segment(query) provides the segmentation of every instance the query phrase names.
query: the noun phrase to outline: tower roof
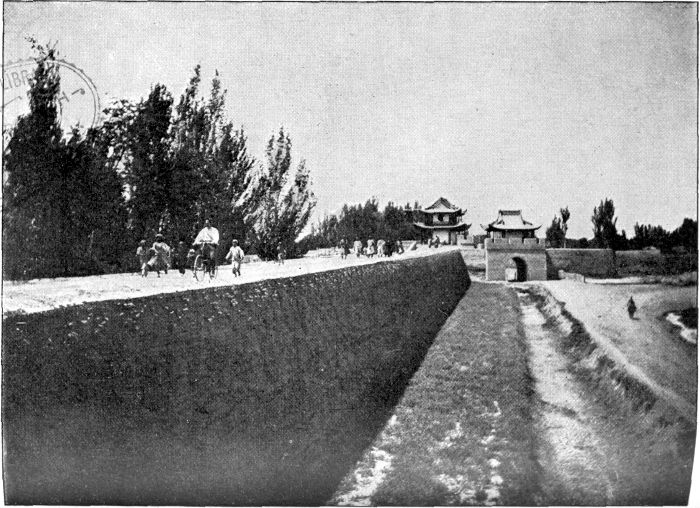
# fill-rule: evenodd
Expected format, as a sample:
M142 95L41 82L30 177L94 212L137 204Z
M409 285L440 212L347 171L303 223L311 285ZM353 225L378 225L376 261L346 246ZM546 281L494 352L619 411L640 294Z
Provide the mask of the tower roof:
M461 208L455 206L450 203L447 199L441 197L429 206L422 209L421 212L432 213L462 213Z
M542 225L534 225L530 222L523 219L521 210L499 210L497 219L486 226L482 225L482 228L487 231L495 230L500 231L533 231L539 229Z

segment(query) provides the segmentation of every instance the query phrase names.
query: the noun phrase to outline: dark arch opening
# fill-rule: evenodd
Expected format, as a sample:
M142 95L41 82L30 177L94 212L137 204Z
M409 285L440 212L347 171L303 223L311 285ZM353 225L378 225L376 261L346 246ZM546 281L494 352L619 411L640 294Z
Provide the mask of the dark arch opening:
M514 263L517 271L516 279L519 283L527 280L527 265L523 258L515 257L511 259Z

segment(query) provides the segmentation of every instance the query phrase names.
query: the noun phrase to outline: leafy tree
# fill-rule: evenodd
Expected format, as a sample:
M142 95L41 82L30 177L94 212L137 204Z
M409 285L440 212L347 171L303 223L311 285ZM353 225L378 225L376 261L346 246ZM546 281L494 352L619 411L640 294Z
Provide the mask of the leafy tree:
M570 217L570 213L568 207L560 209L560 215L554 217L551 225L546 229L546 241L551 247L556 248L566 247L566 233L568 229L567 223Z
M313 228L306 242L311 248L326 248L339 245L340 238L352 243L356 238L364 242L370 238L383 239L390 243L399 239L406 240L417 239L419 235L413 225L413 209L409 203L406 207L396 206L391 200L380 213L377 198L371 198L363 204L351 205L344 204L339 215L324 216Z
M691 252L697 252L698 246L698 225L697 221L687 218L686 217L680 227L671 233L671 242L674 247L681 247Z
M568 221L570 217L570 212L567 205L567 207L560 209L560 215L561 219L560 223L560 227L562 234L562 246L566 249L566 236L568 229Z
M608 248L615 249L618 245L618 235L616 225L617 219L615 216L615 209L613 201L607 198L602 200L599 206L594 208L593 214L591 219L593 224L594 242L597 248Z
M555 216L552 221L551 225L547 228L546 233L546 241L549 246L553 248L559 248L563 246L565 234L562 227L562 223L559 217Z
M634 227L634 236L630 241L630 246L635 249L643 249L649 247L654 247L665 251L670 249L671 245L670 233L661 226L641 225L637 222Z
M132 243L161 231L171 242L192 240L207 218L222 231L222 244L228 244L233 236L242 239L246 236L242 209L237 203L243 191L246 177L253 167L254 161L248 154L246 136L242 130L235 130L230 122L225 122L223 113L226 91L222 89L218 73L213 78L209 97L205 100L200 96L201 72L197 65L184 92L175 106L172 96L163 85L155 85L147 98L136 105L121 102L112 107L108 131L113 132L112 155L120 157L129 197L128 202Z
M58 105L60 82L55 48L47 48L33 42L33 48L37 51L36 66L28 94L30 107L29 113L21 117L10 133L4 156L4 171L7 176L3 207L5 226L3 233L5 273L11 278L81 274L114 269L120 256L124 214L121 183L115 170L107 161L104 140L95 129L90 129L85 137L75 128L65 137L60 125L60 109Z
M128 197L127 206L129 213L132 244L142 238L151 239L159 230L168 206L172 206L171 197L173 193L173 165L170 158L169 134L173 100L165 86L158 84L151 88L148 98L139 102L135 107L122 103L112 110L113 130L118 135L113 138L114 146L113 153L123 159L123 171Z
M248 178L246 188L239 202L244 204L246 224L249 228L255 250L262 259L275 259L279 245L291 258L300 255L297 239L308 222L315 203L315 198L311 190L309 174L302 159L292 176L291 163L291 140L281 127L278 135L270 138L266 152L266 165L259 165L256 171L252 172Z

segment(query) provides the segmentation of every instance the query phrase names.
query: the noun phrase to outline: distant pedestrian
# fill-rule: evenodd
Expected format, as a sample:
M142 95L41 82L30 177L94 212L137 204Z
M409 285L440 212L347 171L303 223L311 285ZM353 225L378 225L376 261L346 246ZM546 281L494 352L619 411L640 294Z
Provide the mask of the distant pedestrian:
M630 298L627 303L627 309L630 319L634 319L634 315L637 311L637 307L635 301L634 301L632 296L630 296Z
M277 262L280 264L284 264L284 260L286 256L286 253L281 243L278 243L277 248Z
M146 278L148 271L149 250L146 247L146 240L141 240L137 249L136 253L139 263L141 276Z
M385 247L386 243L384 239L379 239L377 242L377 256L381 258L385 256L386 254Z
M341 259L346 259L350 251L348 241L344 238L340 240Z
M158 233L156 236L156 240L151 249L153 256L148 263L148 269L153 270L155 269L160 278L160 270L163 269L166 275L168 272L168 267L170 260L170 247L164 242L164 238L162 234Z
M241 272L240 270L242 261L244 257L244 253L242 249L238 246L238 242L235 238L232 242L232 246L226 256L226 260L231 259L232 263L232 272L234 276L240 276Z
M184 274L185 272L188 260L188 250L186 245L184 241L180 241L177 246L172 257L173 268L177 268L180 274Z
M396 253L398 254L402 254L404 253L404 249L403 244L401 240L398 240L396 243Z
M376 249L374 239L368 239L367 244L367 256L371 258L375 255L376 251Z
M355 253L358 258L362 255L363 246L361 241L359 239L355 239L353 246L353 249Z

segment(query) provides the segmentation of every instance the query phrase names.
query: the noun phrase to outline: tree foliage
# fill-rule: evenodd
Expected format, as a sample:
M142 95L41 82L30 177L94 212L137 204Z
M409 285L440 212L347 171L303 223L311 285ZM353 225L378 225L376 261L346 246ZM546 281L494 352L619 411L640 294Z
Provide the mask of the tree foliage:
M108 148L101 132L90 128L84 137L76 128L67 134L62 131L58 97L61 92L56 50L33 43L37 54L36 65L28 93L29 113L19 118L16 125L9 132L9 139L4 151L4 171L6 176L3 205L4 220L3 239L5 277L12 278L82 274L110 269L118 264L126 218L120 178L107 159Z
M251 242L261 259L275 259L280 248L290 256L296 256L300 254L296 241L307 224L316 202L310 186L310 179L304 160L300 161L296 169L292 171L292 142L282 127L277 136L271 136L266 151L266 164L257 166L257 171L251 173L241 200L245 210L246 224L249 228Z
M630 247L634 249L641 249L653 247L665 252L681 249L690 252L697 251L697 221L687 218L685 218L682 224L678 228L671 232L667 231L660 225L655 226L636 223L634 227L635 236L630 240Z
M550 247L557 248L566 247L566 234L568 230L568 226L567 224L570 217L570 213L567 206L564 208L560 209L560 215L554 217L551 224L546 231L546 242Z
M205 97L201 92L201 69L197 65L177 103L164 85L156 83L141 101L117 100L105 109L101 124L85 131L75 128L66 134L61 129L59 104L60 84L56 50L35 44L37 64L28 94L30 109L8 133L8 142L4 152L5 184L3 206L4 219L3 240L5 277L18 278L107 272L133 268L135 248L140 238L150 242L156 233L163 233L169 243L191 242L206 218L221 231L223 247L236 237L248 251L257 249L263 258L273 257L279 243L291 257L300 253L296 240L306 225L315 204L309 172L303 159L292 169L290 136L283 131L269 142L264 166L249 154L246 134L225 118L226 93L217 72Z
M364 204L350 205L345 204L338 215L326 215L313 226L310 235L305 238L305 243L311 248L326 248L338 246L342 238L350 243L356 240L365 241L370 238L377 239L383 239L390 243L400 239L405 240L419 239L420 235L413 226L414 218L414 210L421 208L417 202L413 208L408 204L404 207L389 202L381 212L376 198L368 199Z
M555 248L559 248L564 246L564 241L565 235L560 217L555 216L552 221L551 225L546 229L546 244L550 247Z
M615 216L615 208L612 199L605 198L598 206L594 208L592 218L594 239L593 239L594 245L599 248L606 248L617 249L619 242L619 237L616 226L617 220Z

